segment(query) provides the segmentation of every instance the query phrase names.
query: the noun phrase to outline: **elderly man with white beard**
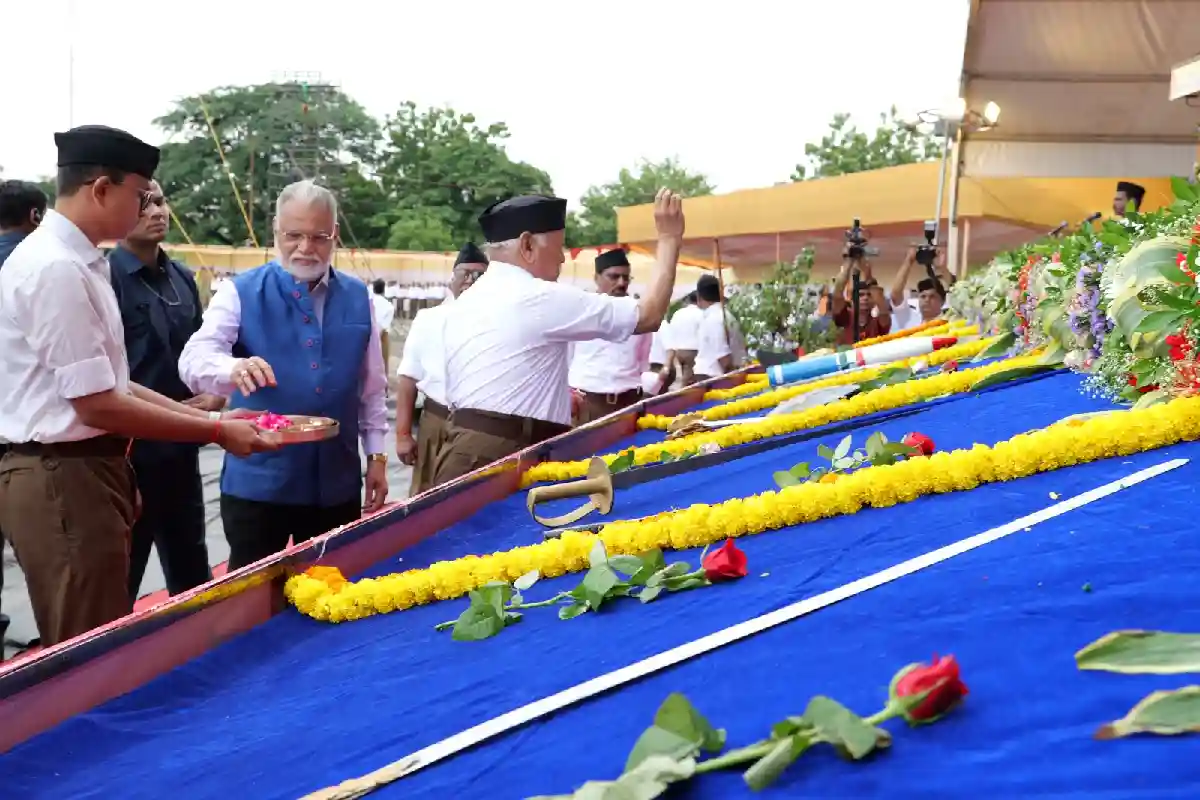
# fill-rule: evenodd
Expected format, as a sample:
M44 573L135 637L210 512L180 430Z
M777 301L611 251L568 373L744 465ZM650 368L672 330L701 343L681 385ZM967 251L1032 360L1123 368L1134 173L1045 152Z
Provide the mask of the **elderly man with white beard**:
M361 511L374 512L384 504L387 493L385 438L387 432L386 377L380 337L366 283L330 266L338 232L336 199L331 192L309 180L288 185L278 197L274 225L276 260L238 275L218 289L205 313L201 327L188 342L179 361L180 376L193 391L232 396L229 407L328 417L339 421L339 436L328 441L290 446L247 459L226 459L221 481L221 517L230 548L229 569L235 569L267 557L287 546L289 537L298 543L360 518ZM356 440L360 438L367 458L364 504L362 466Z

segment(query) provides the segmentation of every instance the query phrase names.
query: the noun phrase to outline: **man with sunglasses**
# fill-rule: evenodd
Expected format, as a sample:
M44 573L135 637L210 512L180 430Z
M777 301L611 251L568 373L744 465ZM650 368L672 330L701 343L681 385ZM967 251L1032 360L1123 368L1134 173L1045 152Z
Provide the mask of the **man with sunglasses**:
M170 211L159 183L150 181L148 203L135 227L109 255L112 285L120 307L131 379L169 398L206 412L219 412L225 407L225 397L208 394L194 395L179 378L178 362L188 338L200 327L203 312L194 275L186 266L170 258L161 245L169 231ZM176 595L207 582L211 577L206 538L206 524L202 480L199 465L199 447L191 443L136 441L130 455L142 501L142 513L131 531L129 588L131 598L136 600L152 547L156 549L169 594Z
M331 266L338 237L338 207L333 193L309 179L287 185L277 198L274 224L276 260L238 274L215 294L205 312L200 330L187 342L179 364L180 376L193 391L231 396L230 406L285 414L327 417L339 422L339 433L330 440L301 444L245 460L226 459L221 480L221 518L230 549L230 571L268 557L286 547L290 538L297 544L352 522L383 507L387 496L387 377L382 355L381 336L366 283ZM367 459L364 502L364 475L359 440Z
M54 136L59 151L56 206L10 256L0 273L0 437L11 446L0 462L0 523L21 563L42 643L49 647L125 616L133 609L128 589L128 542L136 514L136 485L127 458L132 438L218 444L240 456L275 447L261 436L253 423L190 408L130 380L120 311L110 283L110 268L98 244L123 238L136 226L150 199L150 181L159 159L159 150L122 131L100 126L85 126Z
M451 302L472 285L488 268L488 259L474 243L468 242L460 251L456 259L449 288L450 294L441 304L422 311L415 318L406 337L401 363L398 369L396 436L397 455L401 462L414 467L410 496L414 496L433 487L437 455L443 440L448 411L446 404L444 381L444 358L440 345L442 317ZM416 439L411 436L418 391L425 397Z
M649 369L652 334L639 334L618 343L597 339L572 343L568 383L573 391L579 393L580 401L574 420L577 425L585 424L632 405L641 399L643 394L642 375ZM631 265L624 249L618 248L600 254L595 261L595 282L599 293L615 297L627 297L631 278Z

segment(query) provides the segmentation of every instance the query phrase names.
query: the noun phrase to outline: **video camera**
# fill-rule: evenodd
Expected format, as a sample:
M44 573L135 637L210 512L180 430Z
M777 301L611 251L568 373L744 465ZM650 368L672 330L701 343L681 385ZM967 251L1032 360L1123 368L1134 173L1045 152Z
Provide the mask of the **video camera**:
M860 218L854 218L852 227L845 232L845 239L848 245L846 257L850 259L861 259L865 256L878 256L879 252L877 248L867 246L868 238L867 232L862 228Z
M925 244L918 246L916 256L917 263L925 267L931 277L935 277L933 265L937 255L937 246L935 241L937 234L937 221L925 221L924 229Z

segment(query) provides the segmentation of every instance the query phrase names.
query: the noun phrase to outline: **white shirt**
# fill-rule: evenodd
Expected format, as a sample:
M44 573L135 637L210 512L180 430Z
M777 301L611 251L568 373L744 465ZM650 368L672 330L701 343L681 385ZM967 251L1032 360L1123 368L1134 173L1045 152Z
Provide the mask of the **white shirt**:
M239 390L230 378L237 359L231 353L239 335L241 319L240 297L235 284L231 280L217 290L205 311L201 327L188 341L180 358L179 369L181 379L194 392L228 396ZM379 328L373 313L371 331L359 380L360 409L359 418L359 431L364 451L368 454L383 453L388 428L386 402L387 376L383 362ZM310 292L318 324L322 324L329 277L328 273Z
M699 343L700 324L703 317L703 311L695 305L688 305L679 309L670 320L672 343L672 348L678 350L699 350Z
M652 340L649 357L650 364L660 364L665 365L667 358L667 352L672 349L670 337L670 325L669 321L665 320L661 323L659 330L652 335Z
M728 356L732 358L734 367L739 367L745 357L745 349L741 334L732 315L728 314L722 320L722 305L714 304L702 310L698 347L694 370L695 374L713 377L725 374L726 370L721 367L719 362L721 358ZM726 334L726 324L728 324L728 338Z
M450 307L445 303L419 311L413 320L404 344L403 353L396 375L411 378L423 394L443 406L447 405L444 376L445 358L442 343L442 317Z
M394 304L382 295L372 292L371 296L374 319L376 324L380 331L386 331L390 330L395 314Z
M599 339L572 343L568 382L571 388L595 394L619 394L642 386L642 373L648 370L650 360L651 334L633 335L623 342L610 342Z
M107 432L84 425L69 401L111 390L128 393L129 374L120 309L110 283L109 263L102 252L67 218L50 209L39 227L14 250L0 271L0 439L10 443L58 443L90 439Z
M453 408L484 410L569 425L571 415L568 375L569 342L596 339L621 343L631 336L639 321L637 300L584 292L564 284L537 279L521 268L493 260L485 273L453 303L448 305L442 318L448 404Z

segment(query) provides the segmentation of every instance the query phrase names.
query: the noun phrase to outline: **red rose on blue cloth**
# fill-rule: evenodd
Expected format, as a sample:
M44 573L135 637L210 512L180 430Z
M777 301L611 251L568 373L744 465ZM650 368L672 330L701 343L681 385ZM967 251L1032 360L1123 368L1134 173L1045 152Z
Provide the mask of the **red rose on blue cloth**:
M907 710L903 715L910 724L921 724L933 722L957 706L968 693L968 687L961 681L959 664L952 655L940 658L935 654L931 664L913 664L903 670L893 679L891 693L894 698L901 699L926 695L917 705Z
M950 360L942 365L941 370L943 372L956 372L959 368L959 363L955 360Z
M916 432L910 432L903 437L902 443L919 451L920 455L930 456L935 452L935 446L933 440L923 434Z
M722 547L707 554L702 561L702 567L708 580L715 583L745 577L748 573L747 567L748 561L746 554L737 547L732 539L727 539Z

